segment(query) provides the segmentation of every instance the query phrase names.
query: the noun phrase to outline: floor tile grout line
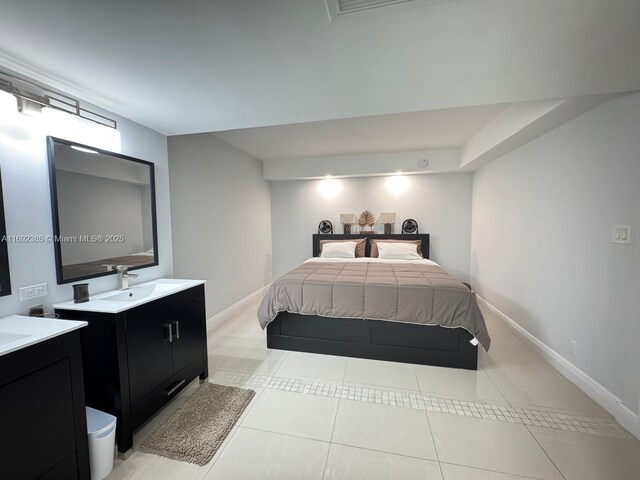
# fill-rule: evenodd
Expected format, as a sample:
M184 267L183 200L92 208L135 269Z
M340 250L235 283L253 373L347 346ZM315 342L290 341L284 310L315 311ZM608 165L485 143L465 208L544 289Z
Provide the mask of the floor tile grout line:
M395 455L399 457L410 458L416 460L423 460L429 462L438 462L438 460L433 460L429 458L417 457L414 455L407 455L403 453L391 452L387 450L377 450L374 448L369 448L356 445L351 445L347 443L336 442L332 441L320 440L316 438L304 437L301 435L295 435L291 433L276 432L272 430L266 430L262 428L249 427L243 426L237 428L243 428L247 430L253 430L261 432L271 433L275 435L281 435L287 437L294 438L316 442L325 443L328 445L337 445L344 447L356 448L360 450L366 450L370 452L381 453L386 453L390 455ZM508 473L506 472L497 472L500 473Z
M524 425L527 431L548 459L550 462L559 473L561 477L565 480L567 480L564 474L552 459L548 453L540 443L528 426Z
M326 474L326 468L327 470L329 456L331 452L331 446L335 429L342 399L338 398L338 403L335 414L331 432L330 439L330 444L329 448L327 452L327 457L325 461L325 466L324 464L322 479L324 480L324 478Z
M442 478L445 479L444 472L441 465L439 457L438 449L436 444L436 440L434 434L430 421L427 409L425 407L424 413L431 438L438 465ZM418 376L417 370L414 365L413 371L419 390L421 387ZM420 391L422 395L422 391L420 390Z
M426 461L435 463L439 461L422 457L394 452L370 448L354 445L344 443L336 442L329 442L333 445L341 446L346 447L369 451L369 452L382 453L393 455L405 458Z
M456 463L449 461L440 461L441 464L450 465L471 469L480 470L486 472L494 473L498 473L503 475L507 475L511 476L525 480L545 480L539 477L535 477L524 475L516 474L499 470L492 470L487 468L467 465Z
M240 428L280 435L297 439L301 439L333 445L343 446L379 453L384 453L412 459L428 461L433 462L437 462L437 460L394 452L370 448L338 442L321 440L292 434L257 428L253 427L241 426Z
M256 431L269 433L279 435L285 436L297 439L301 439L306 440L328 444L328 445L332 443L331 441L316 439L318 438L312 438L294 434L281 432L280 431L268 430L263 428L251 427L242 425L239 428Z
M499 386L495 380L489 373L488 369L484 370L484 368L482 371L487 377L491 383L492 383L503 399L511 408L514 408L511 401L510 402L506 395Z

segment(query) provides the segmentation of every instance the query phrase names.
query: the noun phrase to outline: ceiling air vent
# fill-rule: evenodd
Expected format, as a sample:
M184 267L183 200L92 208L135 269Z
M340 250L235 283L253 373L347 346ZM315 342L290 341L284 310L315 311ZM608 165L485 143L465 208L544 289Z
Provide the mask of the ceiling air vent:
M330 18L332 21L339 15L356 12L369 9L386 6L410 2L414 0L326 0L327 5Z

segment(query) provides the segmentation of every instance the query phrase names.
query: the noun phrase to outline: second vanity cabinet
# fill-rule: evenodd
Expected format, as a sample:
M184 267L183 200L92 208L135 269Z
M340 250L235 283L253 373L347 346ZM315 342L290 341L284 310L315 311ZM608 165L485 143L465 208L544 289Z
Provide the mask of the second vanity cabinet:
M86 320L89 324L82 332L82 349L84 365L86 400L87 405L112 414L118 418L117 437L119 452L127 452L132 446L133 431L143 423L197 376L203 381L208 375L207 359L204 285L201 284L117 313L56 309L61 318Z

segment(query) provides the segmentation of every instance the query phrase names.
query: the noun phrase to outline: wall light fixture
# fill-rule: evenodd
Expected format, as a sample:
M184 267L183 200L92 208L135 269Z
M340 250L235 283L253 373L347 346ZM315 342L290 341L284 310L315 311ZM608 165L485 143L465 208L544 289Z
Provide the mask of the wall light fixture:
M397 196L401 195L407 191L410 185L410 179L400 173L397 174L388 178L385 183L386 188L392 195Z
M338 180L328 176L318 183L318 191L323 197L327 199L331 199L335 198L339 195L343 188L342 183Z

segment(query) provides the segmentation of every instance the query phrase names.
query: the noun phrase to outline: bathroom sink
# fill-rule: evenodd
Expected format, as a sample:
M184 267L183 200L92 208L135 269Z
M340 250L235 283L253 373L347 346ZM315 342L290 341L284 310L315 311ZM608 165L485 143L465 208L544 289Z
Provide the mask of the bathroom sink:
M132 287L119 293L102 298L102 300L122 302L136 302L139 300L163 294L164 293L179 288L181 284L165 283L158 283L149 285L137 287Z
M125 290L116 290L90 295L90 299L86 302L76 303L70 301L59 303L53 305L54 309L59 310L71 310L87 312L119 313L156 300L196 286L205 284L205 280L173 279L162 278L132 286Z
M27 335L8 332L0 331L0 346L17 341L18 340L26 338L32 335Z
M0 356L1 356L71 331L86 326L88 322L80 321L75 321L47 318L19 316L18 314L6 317L0 318Z

